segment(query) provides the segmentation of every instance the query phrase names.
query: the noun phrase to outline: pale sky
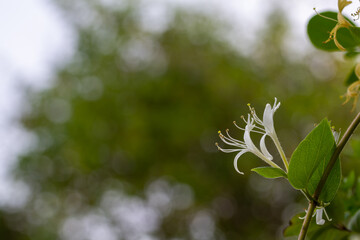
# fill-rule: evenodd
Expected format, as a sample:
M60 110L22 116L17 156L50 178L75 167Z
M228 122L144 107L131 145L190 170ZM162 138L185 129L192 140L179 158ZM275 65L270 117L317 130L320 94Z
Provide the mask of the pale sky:
M72 57L76 44L76 34L67 21L51 0L0 0L0 114L0 206L21 206L24 202L29 191L25 183L13 181L10 171L16 162L17 156L36 143L36 138L22 129L16 119L26 107L26 101L23 96L23 92L19 86L28 86L38 91L51 85L51 77L55 74L56 68L62 65ZM314 14L313 10L314 6L320 11L329 9L336 11L337 7L337 1L320 0L316 1L274 0L229 0L225 1L217 0L141 0L143 8L150 14L148 19L162 22L161 11L163 4L173 7L179 6L196 11L208 12L228 21L234 26L233 45L239 44L239 49L245 52L261 27L266 24L266 18L269 8L273 6L281 8L288 13L293 30L287 45L293 51L300 54L310 47L306 34L306 24L309 18ZM249 34L241 44L236 43L236 29L247 29ZM360 4L355 0L351 8L346 9L346 13L354 12ZM112 0L98 0L107 4L120 1Z

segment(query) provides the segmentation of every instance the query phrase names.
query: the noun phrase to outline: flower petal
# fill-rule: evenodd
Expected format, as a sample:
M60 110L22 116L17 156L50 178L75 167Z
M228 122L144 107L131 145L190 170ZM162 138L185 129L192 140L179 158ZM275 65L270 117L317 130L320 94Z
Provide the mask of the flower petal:
M339 12L343 12L341 11L348 5L352 3L352 1L344 0L338 0L338 6Z
M319 225L323 225L325 222L324 218L323 220L322 218L323 208L318 208L320 209L316 209L316 223Z
M336 129L331 129L332 131L332 133L334 137L335 143L338 144L341 132L334 130Z
M280 107L281 103L279 101L277 104L277 99L275 96L275 99L273 107L273 112L274 112Z
M270 104L267 104L264 111L263 118L263 124L267 133L269 134L273 134L275 132L273 120L273 116L274 112Z
M248 150L256 154L256 152L260 152L254 144L250 136L250 131L252 130L251 126L247 125L244 132L244 141Z
M240 171L239 170L237 164L238 160L244 153L248 152L247 150L243 150L241 151L235 156L234 161L234 167L237 172L243 175L244 175L244 173Z
M261 139L260 142L260 147L261 151L266 158L270 160L273 160L273 157L272 156L267 149L265 143L265 139L267 135L265 134L264 134Z

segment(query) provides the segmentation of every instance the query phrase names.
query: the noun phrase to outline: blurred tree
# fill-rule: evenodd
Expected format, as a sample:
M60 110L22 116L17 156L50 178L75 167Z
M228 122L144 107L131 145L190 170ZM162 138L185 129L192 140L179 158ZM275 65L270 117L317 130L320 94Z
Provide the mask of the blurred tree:
M239 164L239 168L245 170L245 176L238 175L233 168L232 155L218 154L215 145L218 128L230 127L232 121L247 113L246 103L251 102L260 112L265 104L277 96L283 105L277 113L275 124L286 151L289 155L315 122L328 115L338 126L345 126L348 109L342 109L338 96L342 91L336 78L338 62L330 59L335 69L332 75L321 75L327 70L318 56L309 55L306 62L293 61L285 51L287 26L281 12L270 16L252 56L244 57L229 46L218 33L226 31L227 26L205 15L176 11L163 31L150 31L143 26L138 13L141 6L135 2L118 8L89 2L62 3L67 15L78 29L78 49L72 61L58 74L53 87L41 93L28 93L32 111L22 118L23 125L37 136L37 146L21 159L15 174L30 186L33 193L26 208L16 213L2 213L6 226L0 223L1 231L10 239L200 239L273 239L281 235L281 228L298 208L294 205L297 199L290 187L280 180L264 184L262 179L250 174L249 169L263 163L249 154Z

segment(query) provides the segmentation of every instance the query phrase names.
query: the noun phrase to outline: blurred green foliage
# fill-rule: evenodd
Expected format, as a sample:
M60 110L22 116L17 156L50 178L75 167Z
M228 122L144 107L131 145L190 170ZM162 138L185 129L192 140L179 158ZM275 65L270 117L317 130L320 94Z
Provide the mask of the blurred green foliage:
M102 226L120 239L279 239L290 218L304 207L296 203L302 198L282 179L264 180L249 170L264 164L249 153L239 160L239 169L245 171L245 176L237 174L233 167L233 155L219 153L214 144L218 139L217 130L229 128L234 135L242 136L230 124L248 111L246 104L250 102L260 113L265 105L276 97L283 103L275 117L275 128L288 156L321 118L328 117L337 128L345 129L351 118L350 106L342 106L339 97L346 90L342 85L345 72L352 68L328 54L316 52L298 60L288 52L286 35L289 27L283 13L275 12L269 17L268 23L258 35L251 56L246 56L232 48L224 39L223 34L231 29L225 24L204 14L177 11L164 31L152 32L143 28L135 11L140 7L134 3L120 9L94 4L90 1L81 6L91 12L89 24L82 24L83 13L71 4L62 3L65 12L78 31L78 48L72 61L60 70L51 88L40 93L28 93L31 110L23 116L22 124L37 137L36 147L22 158L14 172L31 187L32 194L26 208L15 212L3 211L0 223L3 239L94 239L96 227ZM344 164L344 171L354 167L352 149L348 149ZM354 151L359 151L360 145L355 143ZM280 161L279 156L275 156L275 161ZM242 45L243 39L236 39Z

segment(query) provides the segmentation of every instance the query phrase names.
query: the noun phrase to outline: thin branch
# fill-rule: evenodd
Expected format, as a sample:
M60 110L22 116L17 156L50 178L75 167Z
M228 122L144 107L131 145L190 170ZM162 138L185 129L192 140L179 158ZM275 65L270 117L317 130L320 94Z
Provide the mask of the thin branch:
M316 203L314 201L310 201L309 204L307 212L306 210L306 215L304 221L299 235L298 240L304 240L308 230L308 228L310 224L313 213L316 207Z
M360 122L360 112L359 112L350 125L341 139L334 152L321 178L313 195L313 200L309 202L308 210L307 211L301 230L298 240L304 240L306 236L307 231L311 221L312 216L317 204L319 197L328 177L340 154L346 144L353 133Z

